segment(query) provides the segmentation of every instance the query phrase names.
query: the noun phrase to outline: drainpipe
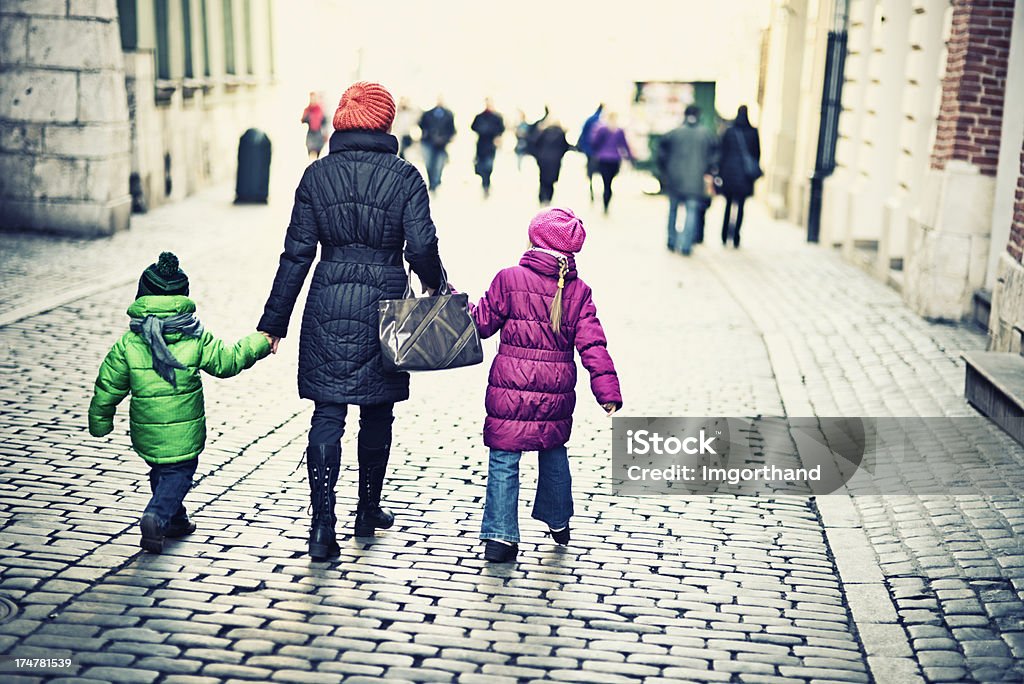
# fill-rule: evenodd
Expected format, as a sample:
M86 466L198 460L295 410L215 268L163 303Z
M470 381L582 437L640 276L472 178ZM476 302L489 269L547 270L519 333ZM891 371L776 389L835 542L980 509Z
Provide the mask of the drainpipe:
M841 101L847 45L847 33L849 9L849 0L836 0L834 9L833 26L828 34L826 60L820 113L819 130L814 173L810 180L810 194L807 224L807 241L814 243L819 242L823 187L824 179L834 171L839 118L842 108Z

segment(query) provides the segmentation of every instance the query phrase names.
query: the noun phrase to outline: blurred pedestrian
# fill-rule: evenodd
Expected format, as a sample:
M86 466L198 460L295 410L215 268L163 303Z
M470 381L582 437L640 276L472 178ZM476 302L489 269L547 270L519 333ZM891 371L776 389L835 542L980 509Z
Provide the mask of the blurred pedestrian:
M722 138L719 166L720 192L726 197L726 205L722 231L722 242L725 246L731 237L734 247L739 247L741 226L743 221L745 200L752 195L755 181L763 174L760 167L760 146L758 130L749 123L747 106L740 106L733 124L723 133Z
M712 171L715 161L715 139L713 134L700 124L700 108L690 104L685 110L683 124L665 135L660 140L657 161L663 187L669 197L668 232L668 249L690 255L699 222L705 207L706 190L705 175ZM676 231L677 210L680 203L684 204L686 216L683 230L681 234Z
M89 433L97 438L110 434L117 405L130 393L129 427L132 447L150 467L149 478L152 496L140 519L141 547L151 553L162 553L165 538L181 538L196 530L182 502L191 488L199 457L205 446L206 424L201 371L222 379L235 376L271 353L270 336L255 331L229 347L211 334L195 316L196 305L189 297L189 280L175 255L165 251L140 276L135 302L128 308L129 328L113 346L100 366L88 412Z
M595 112L588 117L584 122L575 148L586 156L586 170L591 201L594 201L593 176L597 171L596 161L593 156L592 149L591 140L593 133L599 122L604 107L604 103L600 103Z
M422 114L419 121L419 127L421 131L421 142L428 178L428 187L432 193L441 183L443 169L447 161L447 147L456 133L453 113L444 106L443 98L439 95L436 105Z
M623 131L618 125L617 116L613 111L603 117L593 132L590 139L591 155L595 162L596 167L602 178L603 184L603 212L607 215L612 195L612 183L615 177L619 172L622 160L627 159L632 163L634 158Z
M308 156L311 161L318 158L329 134L328 119L322 107L320 96L312 90L309 94L309 102L302 114L301 123L307 124L306 145Z
M475 166L475 173L480 176L485 197L489 196L493 167L497 149L496 140L505 132L505 125L502 116L493 109L493 101L486 97L484 110L476 115L471 125L471 130L478 134L476 149Z
M399 140L399 156L404 159L406 158L406 153L410 146L414 143L413 130L417 123L421 113L417 108L413 107L407 97L401 97L396 110L395 120L392 129L392 134Z
M430 216L428 191L417 169L397 156L398 140L389 133L397 110L391 94L379 83L357 82L344 92L333 118L334 129L327 158L310 165L300 181L274 283L258 327L271 336L273 351L287 334L292 311L313 261L320 255L307 296L299 343L298 384L300 397L315 401L306 453L312 514L308 548L310 557L319 560L338 555L340 551L335 535L335 489L340 469L341 441L350 404L360 406L357 446L359 481L354 536L373 536L376 529L389 529L395 516L380 503L391 448L394 404L409 397L409 374L385 371L378 336L379 300L402 297L408 282L402 255L430 293L440 287L443 278L435 227Z
M532 145L532 152L537 161L539 169L539 200L542 206L550 203L553 197L554 187L559 178L563 157L570 147L565 135L565 131L557 120L547 120L543 123L537 124L540 128Z
M517 164L517 171L521 171L522 159L529 154L529 138L531 127L523 110L518 110L518 122L515 129L516 142L515 149Z
M519 537L518 508L520 458L523 451L538 451L537 493L534 498L533 517L547 525L547 532L558 545L568 545L573 504L567 445L575 406L576 368L573 351L578 351L582 365L590 373L590 387L598 404L610 416L623 406L620 385L589 286L578 277L573 255L582 249L585 238L584 224L568 209L554 208L541 211L530 222L528 233L531 246L516 266L499 271L481 301L470 309L482 339L500 332L501 342L490 371L485 403L484 444L490 448L486 495L480 535L485 544L484 557L489 562L511 562L517 557Z

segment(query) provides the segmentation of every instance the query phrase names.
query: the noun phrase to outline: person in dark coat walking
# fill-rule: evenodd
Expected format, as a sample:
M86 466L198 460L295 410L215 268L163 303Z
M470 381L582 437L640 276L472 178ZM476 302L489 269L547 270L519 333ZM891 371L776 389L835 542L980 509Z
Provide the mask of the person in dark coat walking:
M694 104L685 109L683 125L671 131L660 139L657 162L663 187L670 200L668 220L668 248L689 256L705 207L706 188L704 176L713 169L716 149L714 135L699 123L700 111ZM677 211L680 203L684 204L686 212L684 228L680 235L676 230Z
M740 232L743 220L745 200L753 194L754 183L760 176L760 144L758 131L749 122L747 106L740 106L735 121L722 135L719 166L720 192L727 198L721 237L724 246L731 237L735 248L740 246Z
M595 130L598 125L602 115L604 104L600 102L597 108L583 123L576 146L577 150L585 155L586 161L586 170L591 201L594 201L593 178L594 174L598 171L597 162L592 150L591 139Z
M443 169L447 161L447 147L456 133L453 113L443 105L443 98L438 97L437 104L432 108L423 113L418 124L421 131L421 147L423 151L428 178L429 190L434 191L440 185Z
M537 134L533 147L533 153L537 161L539 169L539 200L542 205L549 205L553 197L554 184L558 181L563 158L570 147L565 135L565 131L558 121L552 120L544 126L542 130Z
M496 154L496 140L505 132L505 125L502 116L493 109L493 104L490 98L486 98L484 110L475 116L470 128L478 135L475 162L475 173L480 176L485 197L489 196L491 175Z
M388 132L395 116L395 102L383 85L358 81L345 92L334 115L329 154L309 166L299 183L279 267L257 330L270 334L273 352L287 333L292 310L319 247L320 257L307 296L299 344L298 384L300 397L315 401L306 455L311 494L312 521L308 553L317 560L339 554L335 533L335 487L340 467L340 444L349 404L360 405L358 444L359 484L355 536L372 536L375 529L388 529L395 517L379 504L391 445L394 404L409 397L409 375L384 371L378 336L378 301L403 297L407 283L402 254L428 291L441 287L443 275L427 189L417 169L397 156L398 140Z

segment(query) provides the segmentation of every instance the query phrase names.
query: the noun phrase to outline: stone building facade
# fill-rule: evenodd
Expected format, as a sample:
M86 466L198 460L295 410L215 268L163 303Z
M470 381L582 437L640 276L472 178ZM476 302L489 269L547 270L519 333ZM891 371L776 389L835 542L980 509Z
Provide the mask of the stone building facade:
M0 4L0 228L91 236L128 228L132 208L139 211L192 194L206 184L229 176L234 172L238 139L247 127L260 126L274 82L272 0L3 0Z
M800 98L809 97L795 120L779 126L769 108L786 106L785 101L772 105L773 82L767 82L763 135L783 149L767 161L767 192L777 215L803 222L806 202L804 188L813 166L821 88L822 38L838 12L846 13L848 48L834 173L825 182L820 239L897 288L921 316L958 321L974 311L976 299L999 287L1012 256L1013 194L1020 178L1020 151L1024 133L1022 93L1006 85L1024 80L1024 6L1011 0L788 0L777 3L770 30L797 36L781 47L776 40L767 59L787 66L767 73L802 82Z

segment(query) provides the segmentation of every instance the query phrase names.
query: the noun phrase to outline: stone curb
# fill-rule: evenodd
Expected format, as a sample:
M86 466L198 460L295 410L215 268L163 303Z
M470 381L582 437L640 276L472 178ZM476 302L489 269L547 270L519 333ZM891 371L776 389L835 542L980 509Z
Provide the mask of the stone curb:
M849 494L841 493L815 497L815 503L828 548L835 564L851 621L851 626L860 641L869 675L875 684L925 684L918 664L914 657L906 631L898 622L898 615L875 555ZM785 337L777 333L775 321L746 306L730 285L730 281L717 265L708 265L710 269L745 311L760 331L770 362L786 416L816 415L803 388L804 378Z

